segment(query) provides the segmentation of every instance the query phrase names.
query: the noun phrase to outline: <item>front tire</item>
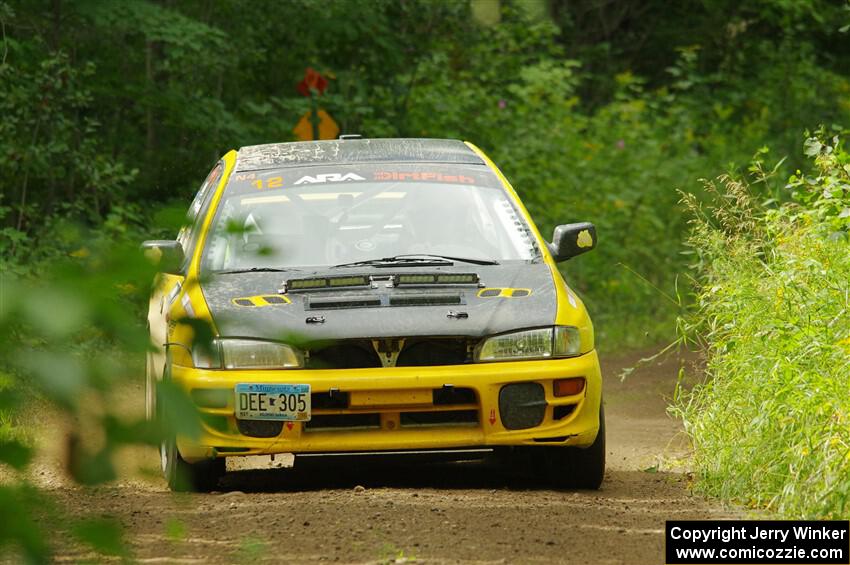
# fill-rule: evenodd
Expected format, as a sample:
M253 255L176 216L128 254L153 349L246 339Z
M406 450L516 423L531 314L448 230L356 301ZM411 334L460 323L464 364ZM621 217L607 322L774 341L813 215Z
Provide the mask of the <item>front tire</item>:
M221 458L212 459L192 464L185 461L180 454L176 444L176 439L170 436L160 444L160 452L162 471L170 490L177 492L210 492L217 487L220 479L225 473L225 460Z
M593 444L587 448L567 447L560 447L542 448L547 451L544 455L545 467L549 480L558 487L577 489L598 490L604 480L606 452L604 408L600 405L599 420L599 430Z
M226 471L225 458L218 458L210 459L196 463L188 463L182 457L177 446L176 435L173 431L166 429L167 436L160 444L159 448L162 472L170 490L174 492L208 492L215 489ZM154 392L151 396L152 403L151 412L157 415L157 419L162 426L164 421L161 404L157 400L157 396ZM167 364L163 376L163 380L169 380L169 369ZM155 387L155 382L150 386Z

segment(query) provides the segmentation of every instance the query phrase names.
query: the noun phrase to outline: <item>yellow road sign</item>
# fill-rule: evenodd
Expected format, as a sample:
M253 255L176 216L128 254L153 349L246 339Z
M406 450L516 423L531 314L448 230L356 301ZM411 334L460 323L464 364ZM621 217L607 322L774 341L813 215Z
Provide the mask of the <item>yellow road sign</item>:
M337 124L326 111L319 109L317 113L319 120L318 129L319 139L336 139L340 130ZM312 120L312 111L307 111L301 118L293 130L298 139L302 141L314 140L314 136Z

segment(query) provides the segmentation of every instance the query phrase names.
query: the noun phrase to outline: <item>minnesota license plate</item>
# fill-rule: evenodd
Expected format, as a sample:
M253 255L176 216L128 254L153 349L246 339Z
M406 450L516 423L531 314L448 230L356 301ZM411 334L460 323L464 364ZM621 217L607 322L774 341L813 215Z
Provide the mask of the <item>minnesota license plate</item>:
M304 384L261 384L241 383L236 385L235 390L236 399L235 406L235 418L246 420L309 421L311 416L311 400L310 385Z

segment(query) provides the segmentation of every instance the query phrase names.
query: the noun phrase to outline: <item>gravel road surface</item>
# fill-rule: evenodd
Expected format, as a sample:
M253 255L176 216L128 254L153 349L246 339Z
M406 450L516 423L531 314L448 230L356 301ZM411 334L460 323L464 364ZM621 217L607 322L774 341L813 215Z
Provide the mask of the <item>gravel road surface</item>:
M686 447L679 423L666 414L667 402L674 388L680 363L674 358L640 368L623 383L617 376L621 368L635 362L640 356L603 359L608 437L608 470L603 488L597 492L552 490L485 464L354 464L332 460L296 465L294 469L229 473L219 493L175 495L167 491L158 474L158 456L152 449L134 448L119 455L124 479L106 487L84 488L70 485L61 472L60 442L36 463L32 473L73 517L115 515L123 525L133 559L143 563L461 563L465 564L526 563L663 563L663 532L666 519L711 519L740 517L741 511L692 495L687 488ZM57 561L102 560L96 553L71 541L60 525L51 525ZM131 406L142 410L143 389L127 392ZM44 430L45 438L58 438L56 430Z

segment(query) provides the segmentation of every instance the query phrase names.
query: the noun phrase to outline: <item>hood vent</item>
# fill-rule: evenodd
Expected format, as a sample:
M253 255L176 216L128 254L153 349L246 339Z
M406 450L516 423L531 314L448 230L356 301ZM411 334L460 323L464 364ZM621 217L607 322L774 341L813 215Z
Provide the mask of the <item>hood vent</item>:
M309 301L308 309L314 310L318 309L322 310L327 309L345 309L358 308L377 307L381 306L381 301L379 297L365 296L367 297L348 297L326 298L314 298Z
M422 294L418 295L390 296L389 302L391 306L424 306L447 305L458 305L462 303L461 295L437 294Z
M394 296L352 296L318 297L310 298L307 305L308 310L369 308L385 306L448 306L465 304L461 294L447 294L425 293L417 294L411 293Z

